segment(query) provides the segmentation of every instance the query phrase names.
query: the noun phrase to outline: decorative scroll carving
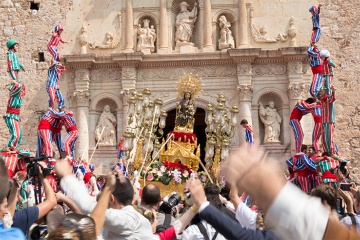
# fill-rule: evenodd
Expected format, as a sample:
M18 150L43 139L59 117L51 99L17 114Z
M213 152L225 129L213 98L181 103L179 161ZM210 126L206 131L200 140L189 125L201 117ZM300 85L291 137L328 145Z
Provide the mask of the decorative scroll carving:
M122 74L122 79L136 79L136 68L134 67L123 67L121 72Z
M288 73L299 73L301 74L303 70L302 68L303 66L302 62L289 62L288 65Z
M237 74L240 75L252 75L252 70L253 68L251 63L242 63L240 64L241 63L237 64Z
M292 83L294 84L290 84L288 88L288 94L291 100L292 99L301 99L302 95L302 94L306 88L305 84L301 83Z
M90 93L87 91L77 91L75 92L74 92L72 97L74 97L77 101L77 105L80 106L89 106L89 99Z
M269 37L267 33L267 28L264 26L260 27L259 29L254 26L256 25L252 24L251 25L252 35L255 41L255 42L264 43L273 43L278 41L274 38Z
M182 68L168 69L164 68L152 69L138 69L138 80L147 80L152 79L150 80L172 79L176 79L185 72L196 72L198 76L203 77L236 77L236 71L235 67L231 66L220 66L218 67L206 67Z
M92 72L92 79L95 81L115 81L120 79L120 75L118 69L100 69L102 70L97 70Z
M80 70L76 70L75 73L75 80L89 80L89 70L87 69L78 69Z
M251 85L238 85L237 88L238 92L239 90L239 95L240 101L248 100L249 102L252 98L253 90L253 86Z
M286 73L286 66L284 65L257 65L259 66L254 66L254 74L259 76L268 75L282 75Z

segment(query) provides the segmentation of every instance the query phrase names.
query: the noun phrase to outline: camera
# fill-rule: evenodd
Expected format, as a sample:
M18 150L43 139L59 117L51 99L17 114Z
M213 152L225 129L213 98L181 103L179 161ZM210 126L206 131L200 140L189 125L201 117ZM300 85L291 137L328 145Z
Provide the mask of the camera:
M163 202L161 205L159 210L164 213L166 214L170 214L171 212L176 213L176 206L180 203L181 199L181 196L179 194L175 193L174 194L170 196L167 202Z
M347 162L341 162L341 164L335 168L330 169L330 172L334 174L336 169L339 169L342 174L346 174L346 167L345 169Z
M44 168L40 165L37 163L51 157L44 155L39 156L41 157L25 157L25 162L28 163L27 168L27 173L29 177L39 176L39 166L42 170L44 178L45 177L50 175L51 171L51 169L49 168Z

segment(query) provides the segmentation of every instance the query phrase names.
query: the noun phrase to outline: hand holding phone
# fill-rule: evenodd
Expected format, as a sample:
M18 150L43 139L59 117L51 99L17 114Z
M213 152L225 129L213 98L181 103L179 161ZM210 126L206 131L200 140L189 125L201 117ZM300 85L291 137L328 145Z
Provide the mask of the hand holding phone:
M344 191L350 191L351 186L352 185L347 183L344 183L340 184L340 189Z

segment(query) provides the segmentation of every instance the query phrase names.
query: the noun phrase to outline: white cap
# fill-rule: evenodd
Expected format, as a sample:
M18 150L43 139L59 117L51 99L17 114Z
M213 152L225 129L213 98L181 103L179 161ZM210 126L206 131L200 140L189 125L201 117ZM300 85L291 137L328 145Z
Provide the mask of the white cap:
M320 57L328 57L326 58L330 57L330 52L327 50L321 50L320 53Z

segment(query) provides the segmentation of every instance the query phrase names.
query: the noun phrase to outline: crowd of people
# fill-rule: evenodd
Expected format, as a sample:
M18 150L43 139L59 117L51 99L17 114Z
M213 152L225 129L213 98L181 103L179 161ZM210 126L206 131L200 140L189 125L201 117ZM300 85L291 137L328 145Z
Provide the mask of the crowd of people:
M330 54L319 50L316 45L319 40L321 31L319 22L321 5L310 7L313 18L313 32L309 49L309 59L314 73L310 90L311 98L299 101L290 117L290 125L294 131L296 146L296 154L286 161L288 168L285 177L278 161L267 156L263 149L254 144L253 130L246 119L239 123L245 128L247 145L234 150L222 165L220 174L226 182L225 186L210 184L205 186L194 176L184 185L184 193L174 193L165 198L157 184L147 184L141 189L137 178L130 181L121 150L118 155L119 161L107 176L97 179L93 173L94 166L82 161L77 161L75 154L75 143L78 135L76 123L72 113L66 109L59 85L60 74L67 69L60 63L60 55L57 50L59 43L65 43L60 36L63 30L61 25L56 26L48 46L49 51L53 57L48 73L46 88L49 95L49 109L41 118L38 128L37 157L32 158L27 150L18 150L22 137L20 122L20 110L26 91L19 77L19 71L25 68L19 63L16 55L19 45L15 39L8 40L8 71L11 78L9 100L4 118L11 136L7 146L1 151L0 170L0 227L0 239L138 239L181 239L185 240L206 239L218 240L227 239L360 239L360 191L347 166L347 160L338 154L338 150L333 138L335 88L331 85L334 65L329 60ZM300 120L308 112L314 116L313 144L309 147L302 144L303 136ZM59 152L59 158L55 158L52 146L54 140ZM61 132L64 127L67 133L65 140L61 140ZM322 135L322 144L317 143Z

